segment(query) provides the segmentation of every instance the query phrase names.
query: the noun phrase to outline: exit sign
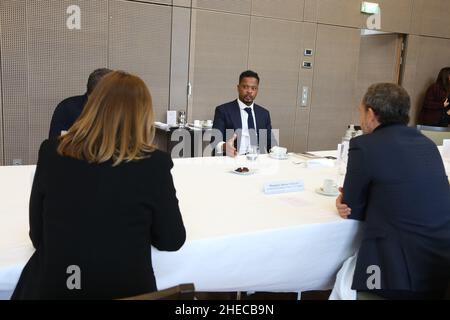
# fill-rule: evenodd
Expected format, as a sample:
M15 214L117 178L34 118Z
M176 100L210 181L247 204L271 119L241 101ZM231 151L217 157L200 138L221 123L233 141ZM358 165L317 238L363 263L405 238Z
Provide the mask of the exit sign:
M361 6L361 11L362 13L371 14L379 14L380 12L380 5L377 3L368 2L364 1Z

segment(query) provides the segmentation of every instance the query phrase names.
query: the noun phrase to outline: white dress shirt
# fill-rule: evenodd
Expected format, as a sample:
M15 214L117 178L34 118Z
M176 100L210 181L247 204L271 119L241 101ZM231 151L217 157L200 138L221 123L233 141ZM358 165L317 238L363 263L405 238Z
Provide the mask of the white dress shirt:
M247 153L250 145L250 135L248 125L248 113L244 110L247 108L251 108L254 122L254 127L257 128L256 123L256 118L254 110L254 103L248 106L238 99L237 100L240 110L242 125L242 131L240 144L238 152L239 155L243 155ZM222 142L217 145L216 150L217 153L222 153L223 147L224 142Z

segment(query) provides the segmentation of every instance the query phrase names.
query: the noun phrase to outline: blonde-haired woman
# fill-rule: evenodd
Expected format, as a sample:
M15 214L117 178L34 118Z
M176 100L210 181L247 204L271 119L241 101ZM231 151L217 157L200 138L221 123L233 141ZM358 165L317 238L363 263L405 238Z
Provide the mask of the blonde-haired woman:
M157 290L151 260L150 245L164 251L177 251L184 243L186 235L170 170L173 166L170 156L155 149L152 143L154 136L154 118L151 96L144 82L138 77L119 71L115 71L104 77L90 97L83 113L67 134L55 141L47 140L41 146L30 201L30 237L36 250L25 267L13 295L13 299L111 299L131 296Z

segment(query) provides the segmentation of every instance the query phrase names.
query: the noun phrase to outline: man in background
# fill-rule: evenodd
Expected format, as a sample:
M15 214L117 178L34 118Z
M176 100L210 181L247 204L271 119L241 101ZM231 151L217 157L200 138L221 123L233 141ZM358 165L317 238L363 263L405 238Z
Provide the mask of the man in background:
M269 151L272 146L272 128L270 114L268 110L254 103L258 93L260 78L256 72L249 70L242 73L239 78L239 83L237 87L238 93L238 99L217 107L215 111L213 129L219 130L222 135L222 141L217 144L216 149L216 154L225 154L232 157L247 153L250 146L259 146L262 153ZM227 133L231 129L234 133L233 137L227 137Z
M49 135L49 139L59 137L63 131L67 131L73 124L78 118L82 112L85 105L88 99L88 97L92 92L100 80L107 74L111 72L111 70L105 68L101 68L96 70L91 73L88 79L87 87L87 91L84 95L71 97L66 99L59 103L54 112L51 122Z

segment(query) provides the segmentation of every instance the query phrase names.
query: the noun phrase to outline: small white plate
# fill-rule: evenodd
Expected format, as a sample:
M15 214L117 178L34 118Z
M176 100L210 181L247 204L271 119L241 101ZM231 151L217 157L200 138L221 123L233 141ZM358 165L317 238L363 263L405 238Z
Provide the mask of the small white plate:
M334 193L327 193L322 189L324 188L318 188L316 189L316 193L317 193L324 196L334 197L339 196L340 192L338 190Z
M188 123L187 126L188 127L192 129L200 130L204 129L205 130L209 130L213 128L213 125L207 126L209 125L203 125L195 126L194 124L190 123Z
M229 172L237 175L247 176L255 174L258 171L254 169L249 169L249 172L238 172L234 170L232 170Z
M273 159L280 160L285 160L289 159L289 155L287 154L283 155L279 155L279 156L272 153L269 153L269 157Z

